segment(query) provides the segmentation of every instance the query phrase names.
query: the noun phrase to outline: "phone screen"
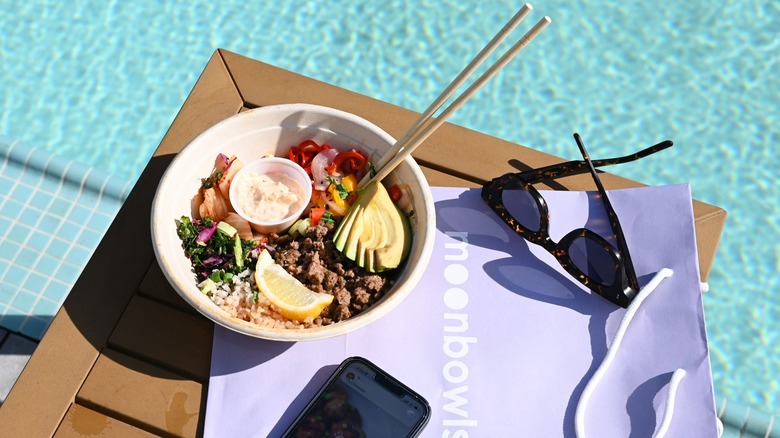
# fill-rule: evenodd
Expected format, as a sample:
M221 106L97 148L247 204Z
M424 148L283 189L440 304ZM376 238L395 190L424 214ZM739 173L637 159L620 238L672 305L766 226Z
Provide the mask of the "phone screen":
M427 422L430 415L430 407L424 398L364 358L352 357L343 362L288 429L283 436L292 438L315 437L372 438L376 437L383 438L416 437Z

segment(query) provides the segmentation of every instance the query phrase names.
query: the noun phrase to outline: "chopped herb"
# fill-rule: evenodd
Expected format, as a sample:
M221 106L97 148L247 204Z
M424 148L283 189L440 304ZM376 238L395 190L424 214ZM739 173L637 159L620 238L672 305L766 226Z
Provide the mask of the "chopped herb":
M325 224L329 224L334 225L335 223L334 217L331 211L326 211L320 219L319 222Z
M328 176L328 180L333 184L337 191L339 195L342 199L346 199L349 195L349 192L344 185L333 178Z
M198 243L197 238L202 229L213 227L213 221L207 217L201 220L193 220L183 215L177 223L177 233L181 241L185 254L190 260L193 270L200 281L213 275L215 271L223 270L224 274L218 274L224 280L228 274L232 276L244 270L243 265L236 260L236 241L225 233L215 232L206 242ZM241 262L245 262L252 255L251 250L256 247L257 242L253 240L241 240Z
M369 177L372 178L377 174L376 170L372 162L368 162L369 170Z
M209 278L216 283L228 283L232 281L234 274L230 272L226 272L225 270L221 269L216 269L210 274Z
M221 178L222 180L223 173L222 171L214 170L209 177L202 180L202 188L207 189L212 188Z

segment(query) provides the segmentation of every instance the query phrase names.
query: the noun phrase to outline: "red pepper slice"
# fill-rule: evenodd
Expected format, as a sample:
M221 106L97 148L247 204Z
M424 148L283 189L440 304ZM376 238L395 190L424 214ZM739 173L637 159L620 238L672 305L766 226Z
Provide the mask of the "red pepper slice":
M311 208L310 215L312 226L317 225L325 213L326 211L327 210L323 207L313 207L315 208Z
M297 148L298 147L291 147L288 152L288 159L298 164L300 164L300 154Z
M298 150L303 154L315 154L321 150L321 146L312 140L305 140L298 145Z
M288 152L288 158L300 165L305 169L307 173L311 174L311 164L315 156L320 152L332 148L327 144L323 144L321 145L310 139L302 141L298 146L291 147ZM332 172L328 171L332 174L336 172L338 168L334 167Z
M336 167L335 160L334 162L330 164L325 166L325 169L329 175L336 175L339 171L339 169L337 165Z
M341 168L347 173L355 173L363 168L367 163L367 158L361 153L354 149L350 150L352 151L341 152L334 158L333 165L337 168ZM343 168L342 165L347 167Z

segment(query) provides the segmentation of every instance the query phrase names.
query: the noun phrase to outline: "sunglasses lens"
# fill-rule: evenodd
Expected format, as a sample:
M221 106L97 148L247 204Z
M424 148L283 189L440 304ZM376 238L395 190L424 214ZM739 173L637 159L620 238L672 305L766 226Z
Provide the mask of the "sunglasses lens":
M603 242L599 242L586 237L578 237L572 241L568 249L570 260L576 268L592 281L606 287L613 285L616 281L618 272L618 264L612 253L605 248Z
M541 226L541 220L539 208L532 194L521 186L519 182L513 182L508 184L502 192L502 203L512 217L523 227L530 231L535 232L540 230Z

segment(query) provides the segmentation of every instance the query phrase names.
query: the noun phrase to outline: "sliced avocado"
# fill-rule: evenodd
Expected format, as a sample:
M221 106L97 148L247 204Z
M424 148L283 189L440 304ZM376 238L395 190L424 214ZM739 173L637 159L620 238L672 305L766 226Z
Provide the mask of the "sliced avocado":
M368 204L361 209L362 213L360 217L361 225L355 225L349 231L350 236L354 236L352 240L355 241L355 252L356 256L355 260L359 266L365 266L364 256L365 252L365 246L368 245L374 230L374 225L371 217L373 212Z
M391 206L395 208L395 212L382 211L385 216L385 223L388 224L388 231L392 233L396 239L393 245L385 245L374 250L374 261L376 270L383 270L397 267L408 255L411 248L411 229L407 218L399 208L394 204Z
M365 221L364 217L365 211L365 207L357 208L354 215L354 219L351 227L347 233L345 230L346 242L342 253L351 260L358 261L358 245L360 242L361 237L365 228L369 228L373 225Z
M357 237L357 246L356 251L357 257L355 260L359 266L371 266L366 262L365 257L369 250L376 247L381 237L382 231L382 227L377 226L378 214L375 210L373 204L367 204L362 210L361 220L363 224L362 230ZM359 230L355 227L350 232L355 235Z
M366 225L370 224L370 226L365 227L358 246L358 260L355 261L361 266L373 271L374 262L373 253L374 249L385 246L388 240L388 232L381 222L381 215L375 203L370 203L365 208L364 218Z
M354 208L350 208L347 213L342 219L340 224L337 228L334 234L333 239L334 243L339 251L342 251L345 243L346 243L346 233L344 233L345 230L349 230L354 219L358 205Z
M334 235L334 244L339 251L344 252L345 247L349 236L349 231L354 223L355 218L364 206L355 204L351 207L347 214L342 220Z
M366 266L365 257L366 252L364 246L363 241L363 237L372 234L371 227L364 226L360 236L357 240L356 251L355 250L356 255L355 262L360 266ZM365 211L363 214L366 215Z
M337 229L334 239L337 248L347 257L354 261L360 266L365 267L364 263L361 256L365 250L365 244L363 243L364 235L370 235L375 225L371 219L364 217L366 208L370 205L369 199L374 196L376 189L372 184L360 192L359 198L353 203L344 219Z
M408 220L401 210L394 204L383 185L379 182L373 182L364 188L337 230L336 235L336 247L349 258L353 260L359 265L372 272L378 272L395 268L407 257L410 250L412 235Z

